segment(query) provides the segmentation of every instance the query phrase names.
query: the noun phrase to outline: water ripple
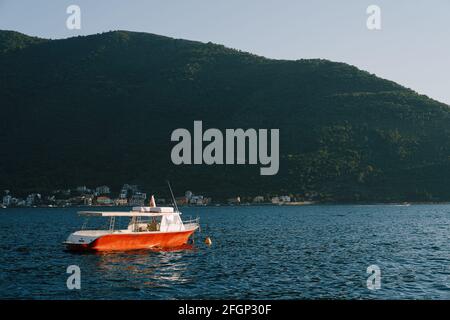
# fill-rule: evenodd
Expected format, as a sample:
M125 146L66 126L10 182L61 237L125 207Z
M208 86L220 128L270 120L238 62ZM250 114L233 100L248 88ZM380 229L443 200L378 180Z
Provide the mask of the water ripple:
M363 206L336 206L270 207L224 207L184 208L185 215L201 216L203 231L197 235L194 248L172 251L142 251L122 253L76 254L63 251L61 243L70 233L81 225L75 209L9 209L0 211L0 298L39 299L211 299L427 299L450 299L450 244L449 239L450 205L414 205L406 207L385 205ZM82 274L82 290L68 290L66 268L74 264L80 266ZM367 266L377 264L381 269L382 289L372 291L367 289ZM210 235L214 244L210 247L205 246L201 240Z

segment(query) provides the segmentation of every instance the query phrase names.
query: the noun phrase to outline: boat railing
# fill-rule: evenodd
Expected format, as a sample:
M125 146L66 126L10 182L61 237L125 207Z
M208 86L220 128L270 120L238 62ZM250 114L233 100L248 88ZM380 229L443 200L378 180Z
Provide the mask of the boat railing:
M185 227L192 226L199 226L199 222L200 218L198 217L194 218L188 217L188 219L184 220L182 220L183 223Z

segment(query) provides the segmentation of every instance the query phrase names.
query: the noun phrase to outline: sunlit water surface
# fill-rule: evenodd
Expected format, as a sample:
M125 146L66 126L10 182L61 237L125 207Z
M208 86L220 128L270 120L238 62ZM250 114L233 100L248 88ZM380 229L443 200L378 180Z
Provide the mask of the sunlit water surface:
M195 244L192 249L154 252L149 251L93 254L75 254L64 251L61 242L72 232L80 228L83 221L76 213L76 208L59 209L55 208L7 209L0 210L0 298L5 299L266 299L312 299L327 298L352 299L450 299L450 205L414 205L410 206L378 205L369 206L341 205L337 206L308 206L298 207L260 206L182 208L184 215L199 216L203 230L195 236ZM67 276L66 270L69 265L78 265L81 270L81 290L68 290L66 284ZM367 267L374 264L381 268L381 290L367 289ZM202 242L209 235L214 243L209 247Z

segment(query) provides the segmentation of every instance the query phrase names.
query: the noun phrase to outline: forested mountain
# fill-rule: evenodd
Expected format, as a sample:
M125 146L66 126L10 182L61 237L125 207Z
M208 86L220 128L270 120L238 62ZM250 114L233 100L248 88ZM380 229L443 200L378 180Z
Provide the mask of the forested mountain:
M0 188L21 192L44 191L62 187L106 184L118 189L122 183L137 183L149 191L157 191L169 178L176 190L183 191L187 189L217 197L290 193L325 201L395 201L450 200L450 111L448 106L396 84L346 64L322 60L274 60L212 44L176 39L145 33L118 31L60 40L39 39L14 32L0 30ZM172 130L185 127L192 132L193 120L202 120L204 128L280 128L280 170L276 176L259 176L260 165L175 166L170 160L170 151L175 144L169 140Z

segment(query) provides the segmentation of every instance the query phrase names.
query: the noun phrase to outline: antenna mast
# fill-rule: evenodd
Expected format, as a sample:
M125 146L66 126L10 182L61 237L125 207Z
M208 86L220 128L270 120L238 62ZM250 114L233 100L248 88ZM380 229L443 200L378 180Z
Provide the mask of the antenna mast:
M167 179L167 183L171 194L175 209L176 209L176 212L179 212L177 205L176 200L172 191L172 189L169 181Z

